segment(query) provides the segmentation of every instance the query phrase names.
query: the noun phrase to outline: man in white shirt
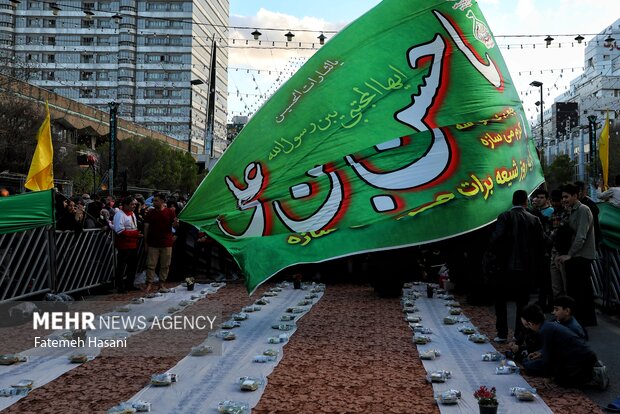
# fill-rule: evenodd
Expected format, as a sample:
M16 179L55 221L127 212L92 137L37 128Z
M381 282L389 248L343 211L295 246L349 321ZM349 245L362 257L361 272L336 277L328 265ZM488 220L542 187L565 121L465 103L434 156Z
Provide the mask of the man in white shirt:
M597 192L597 197L601 200L608 202L615 207L620 208L620 175L616 175L615 178L614 187L610 187L607 191L601 192L599 188Z

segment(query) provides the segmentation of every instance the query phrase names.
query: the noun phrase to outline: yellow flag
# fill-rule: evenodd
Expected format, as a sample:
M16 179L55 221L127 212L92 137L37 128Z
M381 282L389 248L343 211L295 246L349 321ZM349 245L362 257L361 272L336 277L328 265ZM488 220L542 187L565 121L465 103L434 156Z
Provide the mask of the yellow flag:
M46 100L46 117L37 133L37 144L31 164L26 182L25 187L33 191L40 191L50 189L54 187L53 170L53 151L51 135L51 127L49 107Z
M608 179L609 157L609 132L610 126L609 117L609 113L607 113L606 120L605 124L601 132L599 143L599 156L602 166L603 186L604 190L608 188Z

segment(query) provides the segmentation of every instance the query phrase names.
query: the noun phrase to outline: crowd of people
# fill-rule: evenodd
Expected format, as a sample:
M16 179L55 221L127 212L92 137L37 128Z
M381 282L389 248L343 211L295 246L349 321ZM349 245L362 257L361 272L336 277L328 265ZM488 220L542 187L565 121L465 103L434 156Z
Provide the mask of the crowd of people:
M483 259L483 269L493 286L497 335L493 340L498 343L511 342L511 350L522 362L527 374L552 378L559 384L569 386L593 386L605 389L609 383L606 368L587 344L588 335L585 327L597 325L591 277L591 265L601 241L601 235L598 219L599 210L595 202L586 195L586 185L582 182L576 182L551 191L540 188L533 192L531 201L525 191L519 189L513 193L512 208L499 215ZM516 311L514 337L509 338L507 303L511 298L516 302ZM535 303L529 303L531 294L537 288L539 293ZM555 318L550 321L545 319L544 312L553 312Z
M170 195L156 192L146 199L140 194L126 196L116 199L111 196L103 197L87 194L77 197L67 198L57 192L56 209L56 230L81 232L86 229L104 229L113 233L116 252L115 284L118 292L138 289L133 282L138 268L138 251L140 239L144 239L144 250L146 254L146 282L142 288L149 293L153 288L166 292L165 283L168 277L172 256L172 248L176 238L175 233L178 226L177 215L184 206L186 197L175 194ZM157 286L154 284L156 268L158 269Z

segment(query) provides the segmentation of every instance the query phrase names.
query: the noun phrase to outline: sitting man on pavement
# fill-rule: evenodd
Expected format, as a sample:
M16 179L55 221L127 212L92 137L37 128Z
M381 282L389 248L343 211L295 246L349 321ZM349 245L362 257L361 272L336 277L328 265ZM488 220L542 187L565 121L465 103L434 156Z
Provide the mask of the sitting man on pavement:
M587 332L572 315L572 310L575 306L575 301L569 296L560 296L554 299L553 313L556 321L571 330L579 337L586 341L588 340L588 336Z
M559 385L567 387L583 387L590 386L605 390L610 382L605 367L597 359L596 355L583 340L572 331L561 324L545 321L544 314L538 305L532 304L524 308L521 314L522 322L525 327L539 334L542 344L541 352L530 354L523 363L528 375L550 377Z

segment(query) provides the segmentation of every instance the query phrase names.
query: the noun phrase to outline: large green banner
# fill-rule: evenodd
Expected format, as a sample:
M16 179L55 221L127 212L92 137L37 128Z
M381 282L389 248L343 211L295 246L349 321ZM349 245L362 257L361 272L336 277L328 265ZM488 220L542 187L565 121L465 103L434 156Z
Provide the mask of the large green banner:
M179 218L200 228L227 248L245 272L250 292L277 271L293 264L316 262L358 253L408 246L439 240L479 228L495 220L499 213L510 207L512 193L518 189L532 191L543 179L530 131L520 101L498 47L478 6L473 1L419 0L386 0L343 30L313 56L253 117L196 191Z
M53 190L46 190L44 191L31 192L5 197L0 197L0 234L13 233L27 230L38 227L54 224L54 199Z

